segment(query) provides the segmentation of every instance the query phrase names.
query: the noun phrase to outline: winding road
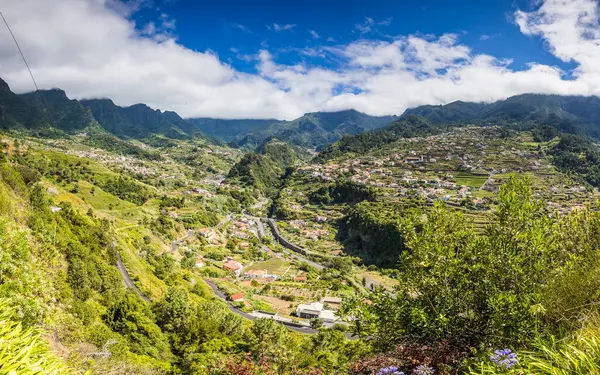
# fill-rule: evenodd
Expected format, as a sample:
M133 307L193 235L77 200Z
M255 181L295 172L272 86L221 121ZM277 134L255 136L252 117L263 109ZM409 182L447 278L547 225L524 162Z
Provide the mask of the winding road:
M136 293L145 301L149 303L151 302L151 299L142 292L135 284L130 277L127 270L122 261L119 253L117 250L114 241L111 245L112 249L116 256L117 260L117 267L120 272L124 282L127 288L134 291Z
M255 321L256 317L250 314L240 310L233 306L226 296L212 281L205 279L202 280L212 289L216 296L224 300L228 307L230 311L246 319ZM294 331L307 334L315 334L320 331L313 329L309 327L299 327L296 325L290 324L286 322L276 321L283 325L287 328Z
M326 268L322 264L308 259L305 255L323 256L321 254L305 249L300 246L293 243L286 238L282 236L276 226L275 220L268 218L263 219L267 220L272 233L275 238L280 243L287 249L286 252L293 257L310 265L319 270ZM382 287L389 292L391 292L391 288L368 277L365 277L365 287L371 290L375 287ZM261 219L245 214L247 216L256 220L260 228L264 233L264 225ZM360 289L363 286L357 284L356 287Z

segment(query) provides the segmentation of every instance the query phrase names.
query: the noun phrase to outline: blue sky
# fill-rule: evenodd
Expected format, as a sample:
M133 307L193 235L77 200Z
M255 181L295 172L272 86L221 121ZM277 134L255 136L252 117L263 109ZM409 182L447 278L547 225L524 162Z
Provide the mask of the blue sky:
M227 0L220 1L160 0L0 0L0 7L18 39L41 88L60 87L72 98L108 97L121 106L143 103L160 110L174 110L184 117L255 118L293 119L307 112L354 109L373 115L400 114L409 108L425 104L445 104L456 100L490 102L525 93L541 93L567 95L600 95L600 43L599 4L597 0L496 0L430 1L404 0L391 1L325 0L321 1ZM32 91L32 84L9 34L4 29L0 33L0 74L16 92Z
M495 0L487 1L468 0L462 1L437 0L425 1L388 1L330 0L326 1L270 0L251 1L247 0L205 1L181 0L168 0L145 7L134 17L141 29L148 20L160 23L161 14L168 14L176 23L176 35L179 42L189 48L201 51L212 50L238 70L252 72L257 71L254 63L239 58L255 54L259 49L268 48L275 52L280 63L291 64L300 62L335 67L335 62L299 54L295 49L328 45L347 44L358 39L377 39L390 40L400 35L418 34L426 35L459 34L459 41L469 46L477 53L484 53L513 59L512 68L525 69L530 62L556 65L566 69L573 65L561 61L547 51L540 38L523 35L514 22L512 15L517 9L532 9L530 1ZM273 24L282 26L293 25L292 29L276 31Z

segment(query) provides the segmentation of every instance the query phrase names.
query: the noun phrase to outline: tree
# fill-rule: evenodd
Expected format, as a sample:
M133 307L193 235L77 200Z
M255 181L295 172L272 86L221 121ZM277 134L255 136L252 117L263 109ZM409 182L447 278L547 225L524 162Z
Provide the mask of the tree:
M322 319L318 318L314 318L310 320L310 324L311 328L316 329L320 328L322 327L324 323Z
M404 234L406 249L400 257L399 289L394 297L383 291L376 291L370 298L373 303L366 307L355 301L351 314L358 318L354 329L363 334L372 334L378 347L388 348L407 339L424 344L446 341L462 351L483 344L490 345L525 343L533 336L539 326L540 318L537 312L541 293L560 269L558 260L562 257L558 252L554 235L556 227L545 211L543 203L533 197L530 181L512 176L500 190L495 218L482 237L462 213L449 210L439 202L426 216L420 211L414 211L400 220L399 225ZM341 313L349 314L348 308L344 308Z

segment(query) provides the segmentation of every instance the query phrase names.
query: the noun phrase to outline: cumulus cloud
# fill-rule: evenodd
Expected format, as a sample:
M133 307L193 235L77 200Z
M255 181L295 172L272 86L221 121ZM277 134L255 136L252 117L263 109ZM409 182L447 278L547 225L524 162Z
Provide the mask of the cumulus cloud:
M320 37L320 35L314 30L308 30L308 31L314 39L319 39Z
M598 4L593 0L548 0L533 11L519 11L514 14L515 25L526 35L543 39L551 52L564 61L573 62L578 66L568 79L558 67L532 63L524 70L512 70L510 56L499 57L476 53L461 42L459 35L447 34L439 36L407 35L382 40L365 38L370 31L391 21L366 18L359 29L360 39L347 44L316 46L298 52L308 60L292 65L280 63L267 44L246 55L234 48L230 50L237 58L256 65L256 74L239 72L210 51L198 52L184 47L176 39L176 22L165 14L152 23L136 26L130 14L149 3L143 0L129 1L123 5L115 0L0 0L0 6L20 43L39 85L44 88L61 87L73 98L109 97L121 106L142 102L159 109L176 111L185 117L206 116L226 118L272 118L291 119L310 111L355 109L375 115L400 114L407 108L423 104L444 104L455 100L491 101L522 93L546 93L600 95L600 28L598 24ZM33 84L6 29L0 31L0 74L16 92L32 91ZM324 58L335 62L332 68L314 65L308 57ZM272 24L273 31L293 31L294 25Z

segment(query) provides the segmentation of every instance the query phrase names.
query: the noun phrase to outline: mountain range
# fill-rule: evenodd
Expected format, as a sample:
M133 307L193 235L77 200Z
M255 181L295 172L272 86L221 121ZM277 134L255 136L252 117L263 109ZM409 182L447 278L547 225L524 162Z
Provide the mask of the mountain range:
M316 147L328 144L338 139L345 134L355 134L379 128L395 120L397 116L372 116L353 110L347 110L336 112L317 112L305 114L299 118L291 121L271 120L227 120L205 119L189 119L201 128L206 134L220 138L228 142L235 147L243 147L254 148L263 143L267 138L274 137L284 140L294 145L305 147Z
M335 142L346 135L355 136L359 143L374 135L362 136L357 135L372 132L379 138L413 133L416 115L428 124L418 126L445 125L449 126L470 124L477 125L501 125L520 128L544 125L563 132L581 134L600 138L600 98L594 97L525 94L492 103L475 103L459 101L444 105L426 105L406 110L401 116L372 116L353 110L308 113L293 121L285 121L274 119L247 119L235 120L204 118L184 119L174 112L153 109L142 103L122 108L109 99L95 99L77 100L68 98L65 92L59 89L44 90L23 94L16 94L11 91L7 83L0 79L0 129L21 129L40 135L81 132L87 129L95 129L123 139L143 139L155 134L178 139L197 137L219 139L233 146L254 149L273 136L298 147L319 148ZM405 133L404 126L412 130Z
M375 117L352 110L337 112L322 112L310 113L292 121L284 121L273 119L261 119L233 120L204 118L184 119L174 112L152 109L143 103L121 108L108 98L76 100L68 98L65 92L59 89L42 90L23 94L14 94L6 82L0 79L0 128L9 129L21 129L40 135L48 135L58 133L74 133L91 129L102 130L112 135L125 139L129 138L142 139L154 134L159 134L172 138L211 137L213 141L218 138L236 147L256 148L266 140L274 136L295 145L306 147L314 147L324 145L336 140L344 134L356 134L383 126L394 120L394 116Z
M522 126L543 125L551 126L563 132L585 134L598 138L600 134L600 98L593 96L588 97L533 94L523 94L489 104L458 101L445 105L434 106L428 105L406 110L403 116L411 114L420 116L435 124L464 124L503 125L514 126L518 124Z
M536 136L543 138L551 138L560 132L584 135L600 139L600 98L596 97L546 95L536 94L523 94L493 103L472 103L459 101L439 106L426 105L407 110L398 120L373 131L343 137L339 140L326 146L319 155L319 160L326 160L348 153L361 154L384 146L401 138L433 134L450 127L468 125L502 126L509 129L524 130L533 129Z

